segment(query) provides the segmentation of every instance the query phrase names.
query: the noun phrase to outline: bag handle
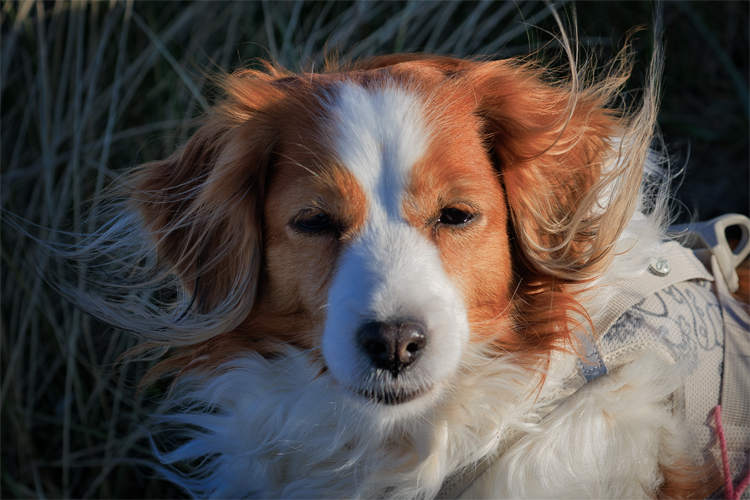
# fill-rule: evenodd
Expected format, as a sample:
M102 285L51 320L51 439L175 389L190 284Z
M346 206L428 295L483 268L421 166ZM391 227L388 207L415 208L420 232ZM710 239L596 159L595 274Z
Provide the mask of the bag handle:
M726 214L707 221L673 226L669 228L669 233L682 233L693 241L689 241L691 248L708 248L718 261L719 267L731 292L736 292L739 287L739 281L736 268L750 253L750 218L740 214ZM725 230L732 226L738 226L741 231L741 240L733 252L726 238Z

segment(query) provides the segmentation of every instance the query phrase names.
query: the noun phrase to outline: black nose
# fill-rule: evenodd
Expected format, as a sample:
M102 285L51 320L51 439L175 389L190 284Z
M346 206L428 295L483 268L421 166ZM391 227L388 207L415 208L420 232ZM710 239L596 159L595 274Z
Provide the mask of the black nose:
M368 357L375 367L390 371L395 377L409 366L415 363L422 353L427 343L426 329L424 325L414 322L393 323L379 322L368 322L361 327L357 334L358 341L361 349Z

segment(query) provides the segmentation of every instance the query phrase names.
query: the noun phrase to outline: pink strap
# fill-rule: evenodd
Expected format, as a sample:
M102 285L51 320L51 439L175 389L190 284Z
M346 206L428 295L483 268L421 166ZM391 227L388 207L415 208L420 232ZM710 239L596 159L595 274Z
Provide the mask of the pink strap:
M727 446L721 416L721 405L717 405L713 411L717 434L719 439L722 459L723 471L725 483L725 492L727 500L739 500L750 483L750 470L748 470L744 477L740 482L735 491L730 468L729 463Z

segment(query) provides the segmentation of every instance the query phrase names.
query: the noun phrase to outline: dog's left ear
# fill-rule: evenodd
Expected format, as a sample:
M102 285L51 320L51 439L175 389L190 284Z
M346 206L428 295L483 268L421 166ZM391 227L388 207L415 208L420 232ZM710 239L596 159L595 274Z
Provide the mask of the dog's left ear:
M470 70L472 87L477 103L475 107L488 151L493 160L505 191L509 215L508 231L513 251L513 268L517 282L513 302L524 309L524 321L503 342L502 349L544 352L573 341L573 330L587 320L587 313L578 300L581 291L606 270L616 252L616 244L637 208L644 169L654 132L657 76L653 76L640 104L632 110L618 110L611 107L630 73L630 59L626 54L604 79L583 86L571 81L549 83L549 72L537 65L510 60L477 64Z
M627 77L627 67L621 74L586 88L575 88L572 83L552 84L544 81L544 73L537 67L512 61L482 63L473 70L473 84L478 100L477 108L489 153L493 156L507 196L514 240L522 266L537 276L545 276L565 282L586 280L601 270L603 259L632 215L642 174L643 163L651 138L651 131L637 140L646 144L640 153L642 158L623 158L633 152L622 152L629 126L621 114L608 108ZM609 208L621 213L607 213ZM616 205L605 209L610 201Z

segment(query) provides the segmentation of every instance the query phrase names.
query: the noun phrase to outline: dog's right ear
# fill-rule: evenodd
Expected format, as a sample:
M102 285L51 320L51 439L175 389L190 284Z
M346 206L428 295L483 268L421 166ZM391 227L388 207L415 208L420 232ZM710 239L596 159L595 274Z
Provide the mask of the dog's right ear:
M249 312L255 297L262 257L261 214L266 173L271 163L276 137L272 107L284 96L283 89L270 83L277 75L254 73L226 77L223 85L227 95L188 142L165 160L144 165L131 176L128 183L132 205L151 236L159 265L177 276L190 301L185 312L208 314L215 312L232 317L232 323L239 323Z

